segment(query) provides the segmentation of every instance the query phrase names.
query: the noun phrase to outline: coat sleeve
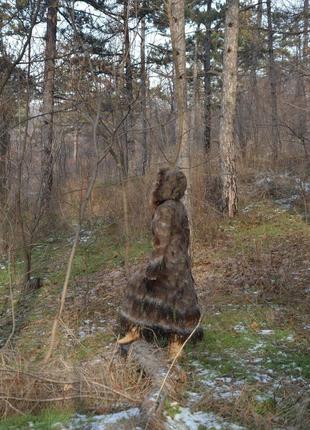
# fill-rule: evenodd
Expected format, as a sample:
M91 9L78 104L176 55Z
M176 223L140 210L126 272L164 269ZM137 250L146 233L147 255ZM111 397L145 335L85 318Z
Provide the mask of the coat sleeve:
M146 273L146 277L151 280L155 280L160 272L164 266L164 256L167 248L170 242L172 225L173 210L174 209L166 205L160 205L156 210L153 220L154 249L152 258L147 267Z

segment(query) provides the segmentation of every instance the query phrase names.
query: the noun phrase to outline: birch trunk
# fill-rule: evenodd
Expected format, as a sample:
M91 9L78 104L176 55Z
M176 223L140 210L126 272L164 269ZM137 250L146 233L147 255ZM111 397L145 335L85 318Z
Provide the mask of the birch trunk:
M237 68L238 37L239 17L239 0L227 0L227 6L225 24L224 59L223 60L223 86L219 138L221 162L222 194L223 206L224 210L227 210L229 217L233 217L237 209L237 190L235 160L235 144L234 127L236 111Z

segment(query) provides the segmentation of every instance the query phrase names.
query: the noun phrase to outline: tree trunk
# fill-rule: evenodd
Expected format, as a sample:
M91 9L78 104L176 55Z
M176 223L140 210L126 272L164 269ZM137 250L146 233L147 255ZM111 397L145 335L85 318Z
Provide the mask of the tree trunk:
M255 87L256 90L257 82L257 75L256 75L258 64L259 53L261 48L260 35L260 30L262 23L262 0L259 0L257 5L256 20L255 27L253 32L252 53L251 64L250 77L251 85Z
M207 155L209 151L211 146L211 77L210 73L211 65L211 28L212 18L211 16L212 0L207 0L207 11L206 32L205 36L204 59L204 114L205 120L204 137L204 141L205 151Z
M5 203L7 194L7 155L9 150L10 144L9 123L8 118L6 118L5 112L0 112L0 201L2 208ZM8 109L3 103L2 109Z
M42 141L42 204L44 208L48 207L50 202L53 183L53 144L54 98L55 76L56 43L57 21L57 14L58 0L48 0L47 24L46 37L45 57L44 80L43 103L42 114L43 112Z
M146 67L145 48L146 26L145 17L143 17L141 21L141 44L140 48L141 64L141 104L142 126L142 175L145 175L148 163L148 152L147 131L147 120L146 113L147 105L146 101L147 97L147 80Z
M280 142L278 116L277 91L277 81L275 64L274 53L274 47L273 24L272 19L271 0L266 0L267 8L268 32L268 46L269 68L269 78L271 101L271 117L272 137L273 159L276 163L278 156Z
M125 0L124 3L124 39L125 61L125 81L126 93L129 104L133 98L133 90L132 73L131 56L130 47L129 24L129 1Z
M303 42L302 61L303 69L300 77L301 81L302 99L302 110L299 117L299 126L302 131L302 142L306 158L307 158L309 162L309 144L307 140L308 130L307 124L308 120L308 102L307 104L308 96L307 91L305 83L305 74L307 74L308 70L309 63L308 58L309 45L308 41L309 23L309 0L304 0L304 7L303 12L304 16L303 25Z
M250 90L252 95L251 99L251 106L250 106L253 137L254 144L257 150L259 146L259 140L257 123L258 119L257 116L257 112L259 112L259 104L260 102L257 85L257 72L259 60L259 55L262 48L261 37L262 15L263 9L262 4L262 0L259 0L257 6L257 10L255 27L253 33L252 53L250 75L250 82L251 88Z
M304 8L303 12L304 16L303 29L303 61L306 65L308 58L308 53L309 45L308 41L309 21L309 0L304 0Z
M187 177L188 185L184 201L189 215L190 223L191 221L191 207L190 196L191 192L190 173L190 156L189 133L187 102L187 87L186 64L185 26L184 12L185 4L184 0L168 0L167 7L172 44L173 58L175 70L175 85L177 114L176 147L177 147L176 162L177 166L184 170Z
M123 143L124 147L122 157L121 155L122 161L124 178L127 178L129 173L129 162L133 159L134 153L134 143L132 137L132 111L131 113L133 102L133 85L132 66L131 61L129 25L129 0L125 0L124 3L123 15L124 29L124 51L125 73L125 89L126 109L129 114L125 113L126 117L124 123L124 136Z
M225 24L225 35L223 65L223 86L219 138L221 162L222 191L223 209L228 211L229 217L233 217L237 209L237 190L235 160L235 145L234 126L236 111L237 68L238 40L239 14L239 0L227 0L227 6Z
M191 137L190 142L191 148L197 149L198 133L199 129L198 118L199 96L199 92L198 69L198 50L197 35L195 35L195 40L194 55L193 64L192 71L193 69L192 78L192 90L193 96L192 94L191 111Z

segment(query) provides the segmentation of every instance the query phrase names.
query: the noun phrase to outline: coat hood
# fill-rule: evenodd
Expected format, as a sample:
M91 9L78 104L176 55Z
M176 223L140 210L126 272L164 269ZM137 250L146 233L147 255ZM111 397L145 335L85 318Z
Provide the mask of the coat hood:
M187 180L185 175L178 169L163 168L158 171L157 179L152 195L152 205L156 207L163 202L167 200L180 200L184 196L187 185Z

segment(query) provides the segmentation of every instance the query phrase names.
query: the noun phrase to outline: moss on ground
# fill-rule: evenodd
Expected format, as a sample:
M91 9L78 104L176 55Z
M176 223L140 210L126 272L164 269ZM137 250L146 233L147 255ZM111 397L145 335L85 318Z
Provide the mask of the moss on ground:
M29 414L23 415L15 416L5 419L0 422L0 430L27 430L31 429L40 430L61 430L64 424L69 421L72 415L72 412L58 409L47 409L36 415Z

